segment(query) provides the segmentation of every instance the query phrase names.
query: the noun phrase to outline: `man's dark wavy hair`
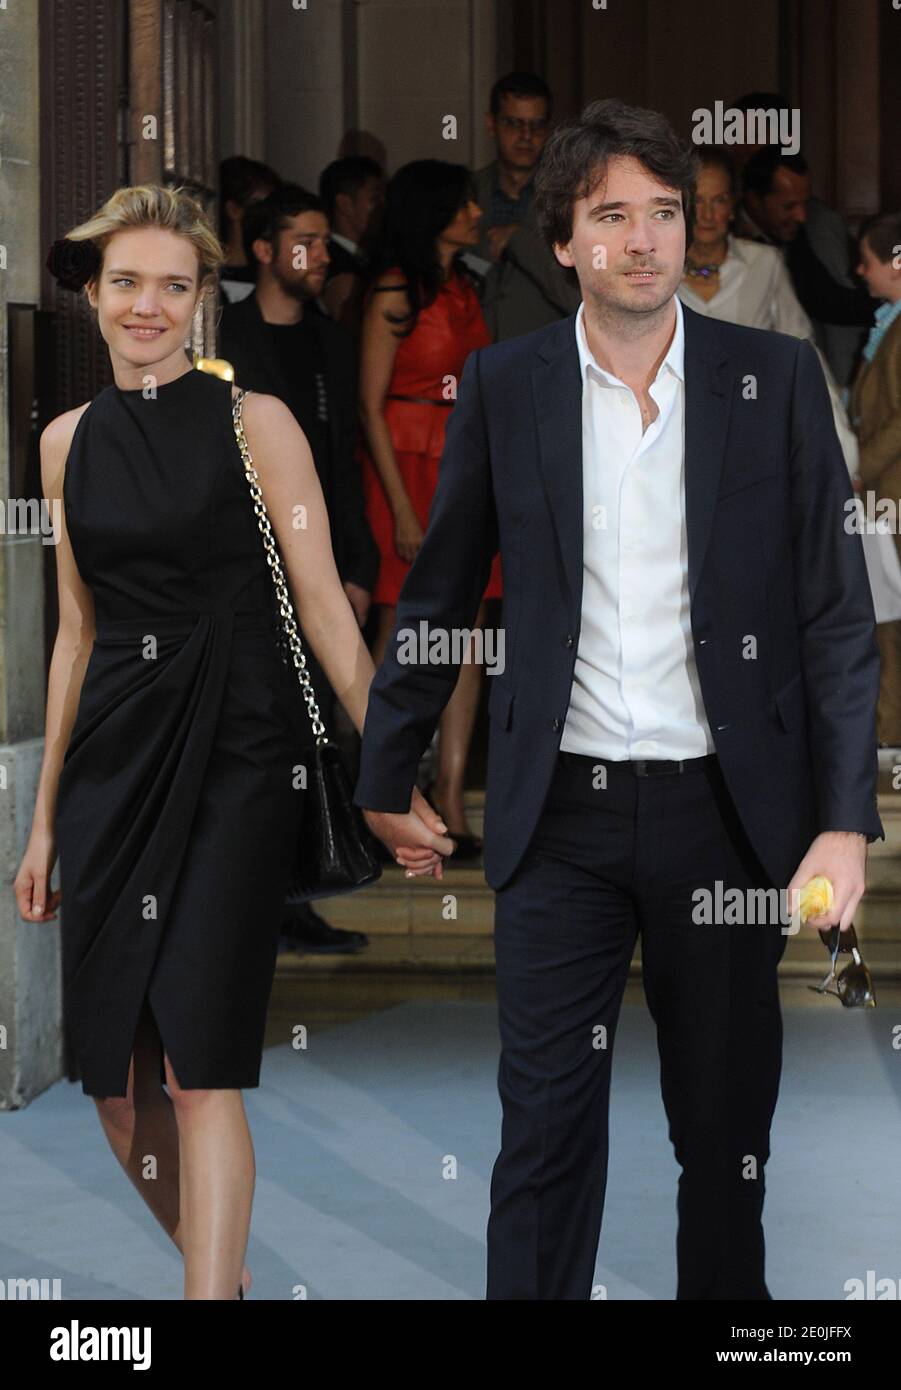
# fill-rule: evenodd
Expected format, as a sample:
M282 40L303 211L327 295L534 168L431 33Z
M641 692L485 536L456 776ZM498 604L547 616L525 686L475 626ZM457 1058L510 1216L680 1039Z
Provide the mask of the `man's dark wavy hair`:
M540 231L549 247L567 243L572 237L574 201L587 195L604 178L610 157L626 156L636 158L662 183L680 192L686 224L686 246L690 244L693 230L695 186L699 167L698 156L693 146L679 138L665 116L658 112L632 106L614 98L592 101L580 115L555 128L543 149L534 180L534 208ZM563 271L571 285L579 282L573 267Z
M264 198L246 207L242 223L242 240L248 265L257 269L258 263L252 249L254 241L261 239L267 241L275 251L278 241L279 233L288 226L294 216L310 211L326 213L324 203L319 197L301 186L290 182L283 182Z

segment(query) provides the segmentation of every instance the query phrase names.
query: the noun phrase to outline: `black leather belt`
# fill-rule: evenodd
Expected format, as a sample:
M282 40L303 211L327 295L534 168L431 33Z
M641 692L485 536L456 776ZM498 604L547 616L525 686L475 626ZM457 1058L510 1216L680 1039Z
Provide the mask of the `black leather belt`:
M635 777L647 777L665 775L677 775L685 772L700 771L706 765L714 764L718 756L714 753L694 758L677 760L646 759L630 760L614 760L560 750L558 757L567 766L577 766L584 763L594 766L599 763L609 768L628 770Z
M400 400L448 408L454 404L453 400L438 399L419 396L404 395L396 393L387 393L386 398L394 400Z
M629 764L635 776L642 777L661 775L673 775L695 770L701 770L702 766L715 762L717 758L717 754L710 754L695 758L678 760L632 760Z

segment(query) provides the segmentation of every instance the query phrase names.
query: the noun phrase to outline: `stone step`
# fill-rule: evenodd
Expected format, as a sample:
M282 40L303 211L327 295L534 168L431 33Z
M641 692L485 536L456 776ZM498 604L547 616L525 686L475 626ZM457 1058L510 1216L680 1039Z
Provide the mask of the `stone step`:
M350 961L379 960L379 968L419 968L427 956L435 968L493 968L494 897L485 880L480 860L455 865L449 860L441 884L430 878L407 880L399 866L385 864L380 882L364 892L317 902L316 911L335 928L363 930L371 938L370 950L345 959ZM869 846L867 894L854 918L864 957L882 977L901 977L901 794L888 791L879 793L879 811L887 837ZM781 968L784 975L807 974L828 959L817 934L805 929L788 937ZM466 815L473 833L482 834L484 791L475 789L465 794ZM640 939L633 967L640 967Z
M315 910L335 927L361 930L371 934L490 935L493 927L494 896L487 884L480 861L454 868L446 864L442 882L426 876L407 880L400 866L384 864L381 880L371 887L353 894L323 900L314 904Z
M888 774L879 773L878 811L886 834L886 842L876 841L870 847L870 860L876 854L886 855L899 854L899 875L901 875L901 785L898 790L892 790ZM484 810L485 794L483 789L474 789L464 792L464 807L471 833L481 837L484 832Z
M301 1017L308 1026L329 1027L351 1023L376 1011L394 1007L410 1000L478 1000L493 1005L496 1000L496 980L490 943L478 938L406 938L399 944L386 937L374 940L366 951L351 957L281 955L273 986L265 1036L267 1045L279 1045ZM807 987L822 980L819 966L780 973L780 996L784 1007L814 1009L833 1013L840 1027L845 1011L836 999L823 997ZM901 980L879 972L874 980L877 1003L891 1029L891 1012L901 1010ZM634 961L624 990L624 1002L641 1008L646 1004L639 962Z
M460 943L458 952L468 960L491 962L490 950L482 957L475 948L461 943L483 941L490 947L493 935L494 899L479 866L446 870L442 884L423 878L407 880L400 869L387 865L379 885L359 893L315 903L316 911L336 928L365 931L372 941L382 938L395 945L395 964L404 964L415 958L418 943L449 941ZM875 970L901 976L901 907L896 896L868 893L855 916L855 926L865 959ZM806 929L788 935L781 969L785 972L808 968L811 962L818 966L827 959L825 948L816 933ZM640 938L636 950L640 960Z
M362 952L347 955L307 956L288 954L279 957L277 970L280 978L300 970L354 974L358 973L415 976L432 973L493 976L495 970L493 939L490 935L382 933L370 935L370 944ZM827 973L829 957L818 938L808 934L789 939L780 966L780 977L800 987L819 983ZM901 967L896 954L886 953L882 944L866 941L863 955L873 973L878 998L880 984L900 986ZM630 979L641 979L640 938L630 965Z

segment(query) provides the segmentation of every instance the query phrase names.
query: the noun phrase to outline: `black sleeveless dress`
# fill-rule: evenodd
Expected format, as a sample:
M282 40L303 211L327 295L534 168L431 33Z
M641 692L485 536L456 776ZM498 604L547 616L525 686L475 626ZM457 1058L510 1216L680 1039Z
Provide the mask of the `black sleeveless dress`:
M85 1095L124 1096L137 1021L147 1000L179 1084L186 1088L242 1088L258 1086L267 1006L274 973L280 922L304 805L296 771L313 739L295 671L280 658L275 593L233 428L230 382L192 370L157 389L156 398L111 386L99 393L79 420L68 457L63 492L66 522L79 573L94 595L96 634L60 779L56 814L63 962L65 1027L70 1080L81 1078Z

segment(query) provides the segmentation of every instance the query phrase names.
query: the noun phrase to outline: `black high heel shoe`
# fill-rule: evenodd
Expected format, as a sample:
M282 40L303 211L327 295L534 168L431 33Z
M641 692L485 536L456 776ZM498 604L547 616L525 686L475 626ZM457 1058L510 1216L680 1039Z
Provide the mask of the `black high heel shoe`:
M451 859L456 861L480 858L482 851L482 841L470 834L464 834L453 832L448 832L448 837L452 839L456 847Z
M454 861L468 860L479 858L482 852L482 840L469 833L447 831L448 836L454 843L456 847L452 857ZM431 782L423 791L423 795L435 811L441 815L432 798L435 783Z

